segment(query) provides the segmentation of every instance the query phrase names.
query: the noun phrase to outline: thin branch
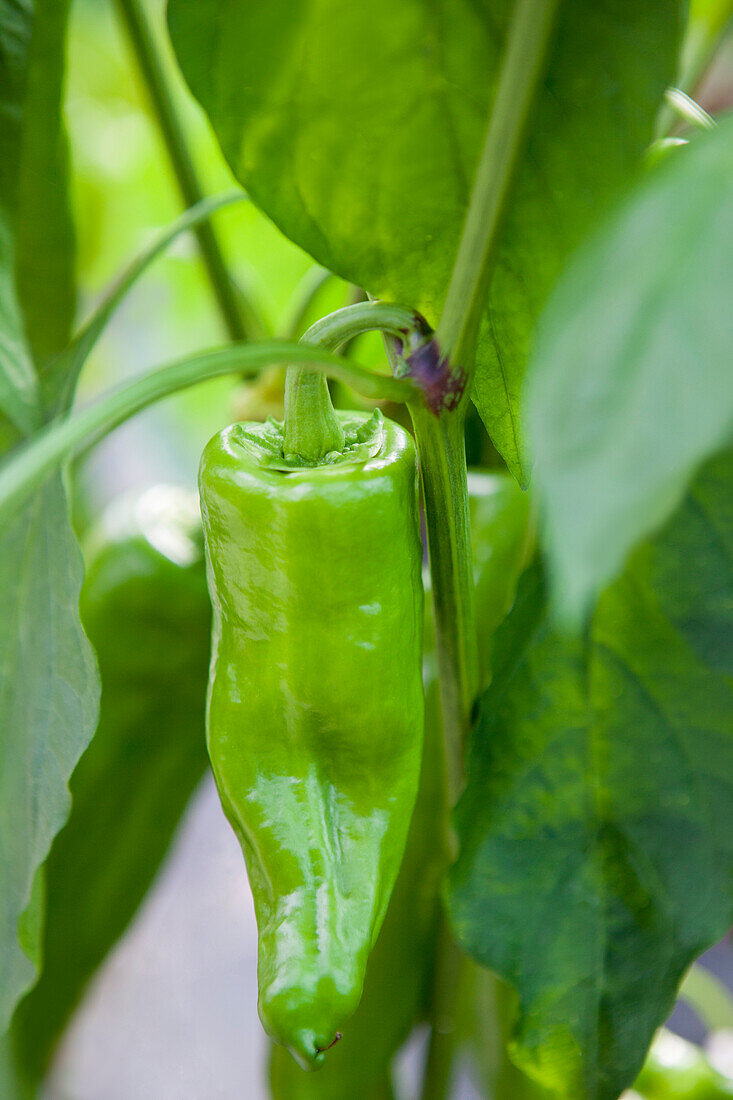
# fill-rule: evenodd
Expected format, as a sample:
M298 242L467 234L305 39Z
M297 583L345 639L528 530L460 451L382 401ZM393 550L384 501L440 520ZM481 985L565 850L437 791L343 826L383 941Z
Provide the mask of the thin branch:
M185 206L194 206L205 197L193 160L182 122L171 92L161 51L144 4L141 0L117 0L117 5L148 92ZM220 313L229 337L235 341L266 335L266 328L255 308L232 279L226 265L216 233L208 222L203 222L195 230L203 260Z
M336 377L366 397L404 402L412 398L416 392L409 381L379 375L328 351L300 344L273 341L259 344L235 344L164 366L114 388L90 405L63 420L55 422L9 456L0 467L0 515L4 523L51 471L86 450L127 419L163 397L203 381L231 373L253 376L274 362L295 363Z
M558 0L517 0L510 24L496 92L443 312L437 330L437 342L450 370L460 374L463 386L470 391L476 336L484 308L500 221L536 86L542 71Z

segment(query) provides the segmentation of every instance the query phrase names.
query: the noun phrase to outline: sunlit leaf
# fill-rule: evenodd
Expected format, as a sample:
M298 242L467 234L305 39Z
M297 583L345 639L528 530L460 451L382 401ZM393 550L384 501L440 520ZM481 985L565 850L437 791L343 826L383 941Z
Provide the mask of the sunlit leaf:
M98 690L94 657L79 620L78 602L83 572L81 555L69 523L65 494L59 474L39 489L11 524L0 533L0 730L0 1006L0 1033L5 1030L18 997L34 982L39 961L40 919L37 875L53 839L69 813L68 779L96 726Z
M559 286L543 319L528 384L527 415L534 465L534 480L544 515L544 528L558 611L576 622L600 588L618 574L631 547L670 515L700 463L733 438L733 313L730 308L731 244L733 240L733 121L732 117L670 157L649 178L647 185L618 209L603 230L578 257Z
M231 0L169 0L168 13L173 42L187 80L209 114L228 162L253 198L290 238L311 253L320 263L372 293L417 307L435 324L439 316L456 250L496 81L511 3L468 0L376 0L368 4L344 4L338 0L275 0L263 5ZM592 4L569 0L562 5L546 78L532 112L527 147L512 196L481 339L475 399L494 441L514 471L523 478L518 397L534 321L567 255L629 175L649 140L664 87L674 76L681 7L675 0L605 0Z

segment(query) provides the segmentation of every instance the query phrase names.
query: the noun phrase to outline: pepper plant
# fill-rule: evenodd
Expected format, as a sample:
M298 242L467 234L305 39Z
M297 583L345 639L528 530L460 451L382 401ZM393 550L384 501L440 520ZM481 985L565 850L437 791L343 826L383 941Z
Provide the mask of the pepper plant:
M733 911L733 394L732 374L733 118L710 119L690 98L731 19L728 0L498 0L338 2L334 0L168 0L165 28L143 0L113 3L150 96L185 210L121 275L82 327L76 323L75 262L63 104L67 0L0 0L0 1034L2 1096L33 1096L88 982L144 898L205 762L205 733L223 805L244 849L260 927L260 1014L273 1040L269 1080L273 1098L399 1098L393 1060L416 1028L427 1028L421 1100L448 1100L468 1058L483 1097L613 1100L633 1084L694 960L728 931ZM201 461L201 490L215 655L208 689L210 606L195 498L158 489L94 522L82 552L68 513L73 460L134 414L181 389L226 374L254 380L285 364L284 420L222 425ZM81 404L76 383L104 328L140 275L174 239L193 230L228 340L141 374ZM230 276L214 222L219 209L248 199L319 265L276 333ZM241 189L205 196L161 46L165 35ZM351 302L302 331L321 285L334 275L356 288ZM334 411L327 378L391 414ZM417 495L418 462L427 557L424 642ZM361 335L384 334L384 364L359 364ZM642 1095L667 1095L654 1055L636 1085ZM484 470L466 475L466 438L480 436ZM725 1081L697 1065L692 1086L726 1091Z

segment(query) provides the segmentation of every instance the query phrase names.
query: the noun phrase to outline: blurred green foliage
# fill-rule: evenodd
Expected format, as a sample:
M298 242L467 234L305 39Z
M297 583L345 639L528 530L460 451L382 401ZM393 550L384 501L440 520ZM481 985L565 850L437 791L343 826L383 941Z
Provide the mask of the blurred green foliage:
M154 234L181 213L181 200L135 60L112 2L77 0L72 5L68 50L66 116L71 148L73 199L78 236L78 272L81 306L78 321L83 321L104 289ZM80 399L148 367L227 340L192 234L186 236L150 269L100 341L85 370L80 389ZM245 203L218 214L216 224L230 270L276 332L285 317L290 298L313 261L289 241L252 205ZM144 415L178 461L180 479L189 481L202 447L211 434L233 416L232 392L238 384L225 378L178 395ZM150 7L170 68L171 85L206 193L214 194L236 186L203 114L184 86L164 32L164 2L153 0ZM349 291L341 281L331 280L318 297L307 323L345 303ZM95 458L84 480L99 481L101 465ZM378 340L370 342L370 360L381 353ZM149 483L171 470L150 469ZM107 495L98 485L93 494Z

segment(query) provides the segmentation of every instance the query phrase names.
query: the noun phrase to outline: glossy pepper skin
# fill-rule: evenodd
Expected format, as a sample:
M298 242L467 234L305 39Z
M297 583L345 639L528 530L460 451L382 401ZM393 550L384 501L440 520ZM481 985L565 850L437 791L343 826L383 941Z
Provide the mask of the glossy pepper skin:
M259 441L268 426L235 424L210 440L201 459L200 490L214 622L207 723L208 748L223 807L242 845L254 898L259 932L258 973L260 1017L269 1035L289 1048L304 1068L317 1067L360 1001L367 958L380 928L401 861L420 776L423 721L421 658L423 604L415 452L410 436L393 423L354 414L347 420L354 445L322 466L282 469L272 465Z
M425 695L425 734L420 786L402 864L379 937L368 962L363 997L340 1042L329 1055L321 1073L303 1074L281 1046L273 1046L270 1065L271 1100L384 1100L392 1094L388 1084L392 1060L414 1026L430 1017L436 942L440 921L440 886L453 850L447 828L449 802L437 679L432 608L426 584L423 672ZM513 601L517 580L532 545L528 499L511 475L469 471L468 479L478 634L480 641L490 638ZM469 997L462 996L468 1026L456 1041L470 1045L476 1072L487 1068L487 1095L492 1095L496 1069L492 1051L487 1051L485 1021L476 1005L476 1024L471 1027ZM472 975L478 989L479 982L491 987L480 1007L492 996L495 978L476 964ZM481 648L481 682L488 682L490 671L485 662L491 647Z

